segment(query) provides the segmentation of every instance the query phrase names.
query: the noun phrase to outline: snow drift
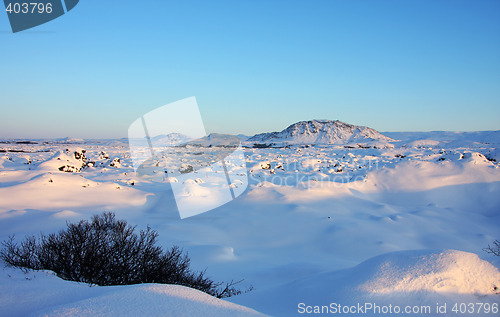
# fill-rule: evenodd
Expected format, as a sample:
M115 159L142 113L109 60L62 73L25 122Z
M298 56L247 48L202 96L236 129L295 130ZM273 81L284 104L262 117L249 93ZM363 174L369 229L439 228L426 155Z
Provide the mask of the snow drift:
M254 310L213 297L203 292L179 285L153 284L142 284L123 286L110 286L102 287L67 281L57 278L52 271L43 271L24 273L19 269L5 268L0 271L0 316L115 316L205 316L210 317L239 316L243 317L258 316L265 316Z
M500 301L499 287L500 283L500 272L490 263L481 259L475 254L453 250L437 251L420 250L416 251L404 251L385 254L372 258L350 269L327 272L308 277L280 286L254 292L232 299L233 302L250 306L274 316L299 316L305 314L300 312L300 307L330 306L331 303L342 306L369 303L380 305L398 305L402 308L414 305L431 307L430 313L424 316L452 316L457 314L451 311L453 303L472 303L479 302L492 304ZM436 303L447 304L449 314L436 313ZM367 311L358 315L369 316L379 316L377 312ZM420 313L412 314L404 314L411 316L425 315ZM356 313L347 315L356 316Z

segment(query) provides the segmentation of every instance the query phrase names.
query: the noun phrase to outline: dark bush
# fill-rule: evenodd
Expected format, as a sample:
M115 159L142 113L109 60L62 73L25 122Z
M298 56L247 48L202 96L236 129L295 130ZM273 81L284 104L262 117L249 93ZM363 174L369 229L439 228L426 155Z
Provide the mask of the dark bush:
M0 252L0 258L9 265L20 268L38 270L45 269L54 271L59 277L68 280L104 286L109 285L124 285L144 283L158 283L183 285L200 290L216 297L221 298L237 295L242 292L232 287L239 282L217 283L204 276L205 272L192 272L189 266L190 258L176 245L166 251L156 245L158 233L149 227L138 234L134 232L136 228L129 225L123 220L116 220L114 213L107 212L100 215L92 216L91 221L83 220L75 224L67 222L67 228L57 234L53 233L48 235L41 234L38 238L34 236L28 236L18 245L14 240L14 236L3 242Z

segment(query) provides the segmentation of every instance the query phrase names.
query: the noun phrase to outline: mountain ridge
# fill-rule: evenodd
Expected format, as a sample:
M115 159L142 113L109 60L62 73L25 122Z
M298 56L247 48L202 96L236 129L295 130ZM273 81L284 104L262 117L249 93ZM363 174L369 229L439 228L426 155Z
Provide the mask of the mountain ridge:
M360 142L394 142L394 140L369 127L350 124L337 120L324 120L316 120L300 121L291 125L279 132L260 133L251 137L246 141L256 143L276 143L299 144L346 144Z

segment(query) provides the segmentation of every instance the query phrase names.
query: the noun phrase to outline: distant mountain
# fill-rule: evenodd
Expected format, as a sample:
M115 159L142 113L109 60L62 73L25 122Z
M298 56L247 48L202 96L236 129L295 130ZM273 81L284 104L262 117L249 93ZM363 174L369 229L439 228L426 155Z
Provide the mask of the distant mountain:
M342 122L338 120L312 120L308 121L301 121L291 125L281 132L261 133L249 138L247 142L256 143L295 144L342 144L375 142L382 143L393 142L394 140L386 136L371 128L362 126L358 126Z
M215 133L212 133L204 137L190 142L189 143L190 145L209 146L217 146L236 147L240 144L240 139L235 135Z

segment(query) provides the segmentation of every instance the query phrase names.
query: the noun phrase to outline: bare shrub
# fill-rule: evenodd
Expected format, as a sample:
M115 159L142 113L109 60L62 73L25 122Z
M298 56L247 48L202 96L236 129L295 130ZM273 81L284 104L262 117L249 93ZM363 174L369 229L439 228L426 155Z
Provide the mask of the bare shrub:
M192 272L189 266L190 258L178 246L174 246L164 251L161 247L156 245L158 233L148 226L146 230L140 230L139 234L135 234L135 227L129 225L123 220L116 220L114 213L106 212L99 215L94 215L90 221L82 220L77 223L67 223L66 229L47 235L41 234L38 238L34 236L28 236L20 244L16 243L13 236L3 242L0 252L0 259L9 265L26 270L39 270L44 269L54 271L59 277L68 280L104 286L111 285L124 285L144 283L178 284L197 289L219 298L228 297L241 294L241 290L233 288L238 282L221 283L215 282L205 276L205 271L199 272Z
M493 246L488 245L488 247L483 249L486 252L492 254L496 256L500 256L500 241L496 240L493 242Z

